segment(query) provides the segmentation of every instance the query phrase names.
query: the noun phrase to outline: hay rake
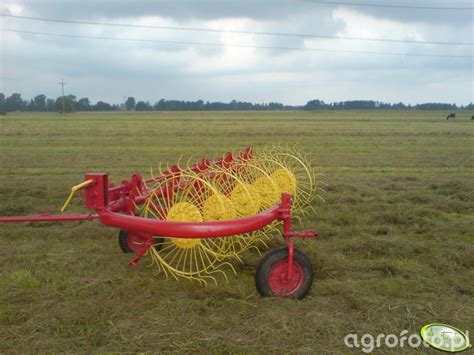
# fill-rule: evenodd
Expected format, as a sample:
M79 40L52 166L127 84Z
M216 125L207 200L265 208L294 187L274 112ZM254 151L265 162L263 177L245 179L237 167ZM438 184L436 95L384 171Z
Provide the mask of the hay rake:
M107 173L86 173L83 182L73 187L61 211L63 212L77 191L85 191L85 207L95 212L87 214L73 214L0 217L0 222L43 222L90 221L98 219L102 224L119 229L119 244L123 252L136 254L129 263L134 267L144 255L149 255L153 264L167 277L184 278L197 281L205 285L211 280L217 283L216 274L221 274L228 279L224 270L229 269L236 273L231 261L240 260L246 250L253 248L259 251L276 231L285 239L286 247L272 250L265 255L258 264L255 277L257 290L263 296L302 298L309 292L313 277L313 269L309 260L304 254L293 247L292 238L311 238L318 235L314 230L299 232L292 231L291 224L292 217L300 218L310 212L312 200L316 197L317 186L314 172L306 158L293 149L278 147L265 148L255 153L250 147L237 155L230 153L212 161L206 157L199 162L183 168L176 164L160 170L158 174L147 179L136 173L128 180L124 180L118 185L111 184Z

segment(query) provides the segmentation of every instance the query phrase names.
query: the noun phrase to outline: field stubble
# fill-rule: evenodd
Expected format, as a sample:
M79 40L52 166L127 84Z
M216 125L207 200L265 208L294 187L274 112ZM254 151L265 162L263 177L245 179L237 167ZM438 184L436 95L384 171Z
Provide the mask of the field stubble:
M181 157L221 154L227 151L278 143L296 145L309 155L314 166L323 174L325 202L315 201L316 212L303 221L303 228L316 228L321 236L318 240L297 242L299 248L309 256L315 266L315 280L311 294L303 301L259 298L254 286L254 269L237 265L238 275L230 277L230 282L204 288L195 282L167 280L143 262L136 269L128 266L129 255L122 254L117 245L117 231L94 223L2 225L0 237L0 352L157 351L163 350L200 351L347 351L342 338L348 333L399 333L404 329L415 333L427 322L445 322L474 332L474 235L474 124L461 114L455 121L446 121L444 112L398 111L335 111L330 112L207 112L147 113L85 113L68 115L19 113L1 117L0 215L32 214L41 209L57 212L71 186L80 181L86 171L107 171L116 182L136 171L146 173L160 162L172 162ZM254 266L260 257L250 251L244 261ZM81 202L77 198L69 210L81 211ZM282 241L275 238L271 246L281 245Z

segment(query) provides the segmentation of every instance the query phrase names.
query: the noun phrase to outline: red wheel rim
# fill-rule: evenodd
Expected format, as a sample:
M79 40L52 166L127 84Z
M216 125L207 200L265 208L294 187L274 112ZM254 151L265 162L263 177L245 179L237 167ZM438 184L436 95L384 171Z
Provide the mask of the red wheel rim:
M136 252L140 251L143 247L145 242L144 241L144 240L138 237L131 233L128 233L127 236L127 242L129 247L135 252Z
M284 259L279 261L272 266L269 273L268 278L268 282L270 287L272 291L275 295L284 296L290 296L297 292L298 289L302 286L304 279L304 272L300 264L294 261L292 275L291 279L288 279L287 275L288 271L288 260Z

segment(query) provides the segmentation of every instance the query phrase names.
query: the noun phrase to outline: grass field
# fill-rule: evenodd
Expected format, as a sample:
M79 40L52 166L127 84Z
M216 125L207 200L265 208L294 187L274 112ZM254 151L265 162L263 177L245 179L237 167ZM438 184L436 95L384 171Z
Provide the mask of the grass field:
M325 202L315 202L316 213L304 222L303 228L316 228L321 236L318 240L297 242L298 248L308 255L315 267L315 281L310 295L303 301L260 298L254 287L254 269L237 265L238 276L230 275L230 282L204 288L188 281L167 280L142 263L136 269L128 266L130 255L121 253L117 243L117 231L94 222L53 224L9 224L0 226L0 352L184 351L297 352L347 352L343 339L346 334L417 332L427 322L443 322L474 332L474 123L469 120L472 113L459 113L455 121L445 121L445 112L397 111L314 112L84 113L71 115L16 113L1 118L0 215L32 214L41 209L57 213L71 186L81 181L84 172L107 171L116 182L136 171L147 173L160 162L172 162L183 156L221 153L279 142L298 144L310 157L326 185ZM259 257L251 252L246 255L246 264L255 266ZM75 199L69 211L81 211L81 199ZM272 246L282 245L282 240L275 239Z

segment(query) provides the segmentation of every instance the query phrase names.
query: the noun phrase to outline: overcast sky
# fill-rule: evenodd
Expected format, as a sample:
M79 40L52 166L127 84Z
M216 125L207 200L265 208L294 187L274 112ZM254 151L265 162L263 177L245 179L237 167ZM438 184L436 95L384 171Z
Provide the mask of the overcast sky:
M153 103L160 99L227 101L234 99L256 102L278 101L288 104L303 104L312 99L321 99L328 102L358 99L371 99L389 102L444 102L464 104L474 101L474 63L472 58L420 57L411 56L289 50L265 48L231 47L237 45L379 52L438 54L458 56L474 56L473 45L440 45L328 39L211 32L201 32L59 23L0 17L1 28L28 31L74 35L224 44L224 47L190 44L177 44L52 37L22 33L0 32L1 91L7 94L20 91L25 99L41 93L53 98L60 95L59 81L62 76L67 83L66 92L77 96L117 103L127 96ZM310 0L200 0L136 1L44 0L1 0L0 12L14 15L101 22L248 31L315 34L319 35L447 42L473 42L474 10L418 9L323 4ZM425 1L347 0L345 2L428 7L474 7L473 1Z

